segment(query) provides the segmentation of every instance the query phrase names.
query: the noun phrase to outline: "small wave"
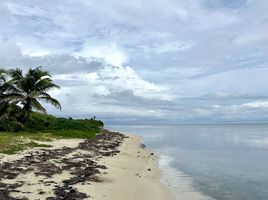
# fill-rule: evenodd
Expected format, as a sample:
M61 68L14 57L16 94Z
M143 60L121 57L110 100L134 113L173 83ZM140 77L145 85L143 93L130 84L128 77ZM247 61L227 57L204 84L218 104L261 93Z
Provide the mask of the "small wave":
M190 177L183 172L173 167L171 164L173 162L174 158L168 155L158 154L159 156L159 160L158 162L159 166L163 172L162 180L160 180L170 188L174 195L176 200L213 200L213 199L207 196L196 190L193 186L191 177Z

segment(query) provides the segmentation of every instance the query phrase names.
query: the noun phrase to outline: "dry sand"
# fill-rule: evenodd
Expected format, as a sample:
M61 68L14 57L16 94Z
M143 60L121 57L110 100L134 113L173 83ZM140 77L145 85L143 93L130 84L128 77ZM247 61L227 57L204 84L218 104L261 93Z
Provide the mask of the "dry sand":
M103 157L97 162L108 167L105 171L104 169L100 177L104 182L96 183L92 183L92 185L76 185L77 189L82 192L91 194L91 199L98 200L169 200L173 199L170 190L160 181L161 173L157 165L157 157L141 146L140 138L135 136L129 136L120 147L120 153L113 157Z

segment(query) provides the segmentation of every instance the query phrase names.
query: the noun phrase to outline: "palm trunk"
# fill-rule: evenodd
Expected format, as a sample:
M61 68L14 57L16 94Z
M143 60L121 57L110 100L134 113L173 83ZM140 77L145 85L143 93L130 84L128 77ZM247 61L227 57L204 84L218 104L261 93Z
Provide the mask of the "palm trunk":
M26 99L26 102L23 108L24 112L25 112L23 120L23 124L24 123L28 122L29 116L30 118L31 109L32 105L31 107L31 103L30 99Z

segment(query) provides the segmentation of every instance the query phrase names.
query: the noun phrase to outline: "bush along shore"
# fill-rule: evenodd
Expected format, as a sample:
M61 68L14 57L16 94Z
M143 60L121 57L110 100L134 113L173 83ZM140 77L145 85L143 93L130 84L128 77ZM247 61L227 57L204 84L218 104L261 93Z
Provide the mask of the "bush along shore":
M38 113L31 113L26 125L24 125L23 129L17 132L8 132L2 129L2 132L0 132L0 153L13 154L28 148L37 147L49 147L49 145L43 144L38 142L51 141L54 139L75 138L87 139L90 138L95 137L95 135L101 133L103 127L103 123L99 120L91 119L85 119L57 118L50 115L46 115Z

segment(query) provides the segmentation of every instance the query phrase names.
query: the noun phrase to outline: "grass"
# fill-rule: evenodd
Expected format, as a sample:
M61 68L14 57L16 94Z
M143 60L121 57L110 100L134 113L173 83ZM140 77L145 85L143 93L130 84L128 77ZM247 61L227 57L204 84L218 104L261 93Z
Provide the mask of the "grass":
M50 145L42 144L37 143L36 141L49 141L55 138L56 140L56 137L54 137L50 134L44 133L18 133L6 133L2 132L0 136L0 153L9 154L14 154L20 151L24 150L28 148L41 147L51 147Z
M50 147L49 145L39 144L38 141L50 141L54 139L73 138L79 138L86 139L94 137L98 132L99 134L103 125L101 121L93 119L78 119L78 120L62 118L57 118L53 116L49 115L44 115L37 113L32 113L32 114L28 122L23 131L19 132L0 132L0 153L9 154L14 154L18 152L29 148L38 147Z

